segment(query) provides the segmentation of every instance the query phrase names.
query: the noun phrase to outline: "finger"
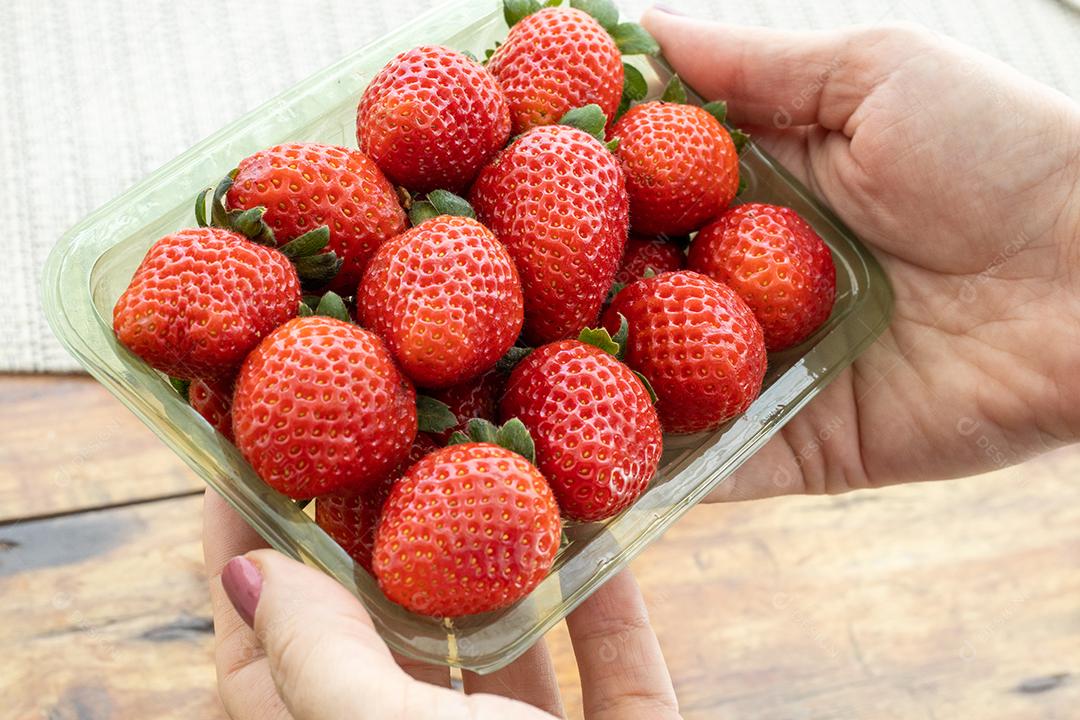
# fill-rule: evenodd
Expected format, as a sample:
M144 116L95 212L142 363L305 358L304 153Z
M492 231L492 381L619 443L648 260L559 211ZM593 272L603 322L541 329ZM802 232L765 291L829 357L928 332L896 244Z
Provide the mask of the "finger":
M862 464L861 437L852 368L847 368L761 448L708 496L708 502L752 500L791 494L814 494L835 493L869 486L866 470Z
M392 655L396 664L411 677L420 682L447 688L451 687L449 666L434 665L413 659L392 651Z
M218 576L225 563L233 557L244 554L250 550L270 547L214 490L207 490L205 503L206 519L204 526L204 554L208 571ZM394 654L395 660L410 676L420 681L445 687L450 687L449 669L444 666L435 666ZM211 591L218 603L222 603L237 625L235 643L248 654L252 645L248 641L254 642L254 633L236 614L218 583ZM264 656L261 647L254 643L259 655ZM272 681L267 672L267 681L273 689Z
M415 681L399 668L358 600L329 576L270 550L257 550L233 561L225 571L232 602L247 606L246 612L253 616L256 633L264 648L279 695L296 720L322 720L339 717L375 717L388 720L425 717L468 717L470 711L478 718L495 717L511 719L539 718L543 715L525 705L507 699L486 695L468 697L446 688Z
M747 133L755 144L764 150L795 176L800 182L809 185L814 181L810 163L809 137L811 130L819 130L815 127L796 127L780 130L770 126L744 125L739 128Z
M218 691L225 709L233 720L263 719L284 720L291 717L277 693L265 654L257 641L254 632L238 615L223 590L220 577L223 566L233 557L267 545L213 489L207 489L204 498L203 548L205 565L207 569L215 632L215 662L218 680Z
M589 720L662 720L679 718L678 705L666 664L635 580L628 570L624 570L610 580L567 618L574 653L577 660L583 696L584 715Z
M859 30L821 31L790 31L717 23L676 15L652 7L642 18L642 23L660 43L664 55L681 77L706 98L728 100L731 122L783 128L818 123L830 129L840 130L871 88L880 70L871 59L873 55L858 49Z
M762 499L792 494L801 494L804 489L802 474L790 445L781 434L777 434L707 495L705 502L732 502Z
M220 574L225 564L233 557L244 554L249 551L269 547L263 538L213 489L207 489L204 496L204 509L203 540L204 560L208 574L213 577Z
M520 657L503 669L486 675L480 675L466 671L462 673L465 693L487 693L516 699L559 717L564 717L564 712L554 667L545 641L541 639Z

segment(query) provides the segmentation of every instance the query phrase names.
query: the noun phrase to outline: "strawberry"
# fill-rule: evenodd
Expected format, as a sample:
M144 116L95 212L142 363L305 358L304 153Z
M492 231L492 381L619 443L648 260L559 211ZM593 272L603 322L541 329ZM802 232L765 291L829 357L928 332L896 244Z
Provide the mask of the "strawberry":
M211 380L196 379L192 381L188 389L188 402L208 423L229 440L233 441L231 409L234 379L230 377L226 380L219 379Z
M231 377L246 355L272 330L297 314L302 292L297 272L282 252L253 243L237 233L218 228L184 229L161 238L149 250L113 309L113 324L117 340L155 369L180 379Z
M634 282L617 294L604 316L604 325L611 332L620 326L620 314L629 322L629 337L625 355L627 363L650 382L658 399L657 408L665 432L688 433L713 429L732 417L746 410L759 393L766 368L766 352L761 328L749 307L730 288L696 272L677 270Z
M649 235L683 235L696 230L726 209L736 194L739 185L738 154L731 136L719 120L704 109L686 104L655 101L633 106L615 123L609 135L619 140L616 152L624 166L630 202L631 222L634 232Z
M643 277L650 271L654 274L682 269L687 261L682 247L676 243L663 238L651 238L632 234L628 239L619 268L615 276L615 282L624 286Z
M404 473L407 469L427 455L439 449L443 446L437 442L430 433L418 433L414 442L405 461L399 468L398 477Z
M362 493L333 493L320 496L316 499L315 514L317 524L359 564L369 572L373 572L372 559L376 531L382 507L395 481L414 463L441 447L425 433L419 433L406 459L395 473L389 475L374 487Z
M503 43L488 60L487 67L503 89L510 107L513 134L520 134L534 127L555 123L571 109L594 103L599 105L607 118L614 117L623 89L624 72L619 48L611 36L599 22L581 10L565 7L541 9L514 24Z
M479 377L467 382L428 392L429 396L445 404L455 419L455 423L447 429L432 436L441 443L447 442L453 433L464 430L469 419L478 418L494 421L497 415L498 400L503 391L506 379L504 374L496 370L490 370Z
M439 188L458 192L467 187L481 167L506 144L510 130L510 116L505 97L493 78L483 66L460 52L439 46L422 46L400 53L378 73L363 93L357 112L357 136L359 146L393 182L416 192L426 192Z
M266 337L244 362L237 378L233 404L233 428L237 446L265 483L294 499L308 498L332 492L361 493L378 484L406 458L417 431L416 395L410 382L398 370L385 346L374 334L349 323L327 317L311 316L293 319Z
M576 336L583 328L594 322L614 276L627 237L628 209L623 174L616 160L600 141L582 130L562 125L538 127L517 138L480 173L469 195L480 220L489 227L508 249L517 266L525 296L525 338L533 345Z
M385 241L407 228L406 217L393 187L372 160L358 150L312 143L289 143L265 149L241 161L231 180L228 176L219 187L219 194L224 192L225 209L234 211L265 207L263 219L272 235L271 242L282 245L322 226L329 229L329 247L344 263L328 286L346 295L353 293L372 253Z
M367 571L372 573L372 557L375 534L382 507L396 477L389 475L373 488L361 494L333 493L320 496L316 499L315 508L316 522L357 563Z
M535 443L537 465L552 487L564 517L587 522L607 519L624 509L640 496L657 470L662 448L661 426L647 389L628 367L604 349L576 340L564 340L537 348L514 368L500 406L502 417L519 419L528 429Z
M444 387L473 379L491 368L519 337L523 319L523 303L520 282L509 252L486 227L470 217L437 216L386 242L373 257L357 292L359 322L383 338L407 375L423 387Z
M503 608L526 596L544 579L558 551L561 529L558 508L549 486L535 466L521 455L492 443L467 442L437 450L413 465L393 487L383 509L375 540L374 571L384 595L412 612L439 617L459 617Z
M689 252L689 267L731 287L751 308L763 328L766 348L771 351L782 350L799 344L821 326L830 315L835 297L836 273L830 250L815 231L793 209L761 203L748 203L732 208L697 234Z

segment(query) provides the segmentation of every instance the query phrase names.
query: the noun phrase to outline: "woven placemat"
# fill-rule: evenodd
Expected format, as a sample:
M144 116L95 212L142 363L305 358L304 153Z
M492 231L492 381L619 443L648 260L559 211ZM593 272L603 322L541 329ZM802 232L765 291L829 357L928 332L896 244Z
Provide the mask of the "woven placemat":
M224 3L214 0L144 0L136 4L122 0L8 0L0 12L0 198L6 242L5 302L0 305L0 372L65 372L78 367L52 337L40 308L40 275L46 255L58 237L77 220L216 129L342 55L400 25L432 4L415 0L339 0ZM820 0L810 3L793 0L687 1L665 3L687 14L741 23L806 28L903 20L918 22L988 52L1041 81L1080 100L1080 14L1059 0L897 0ZM637 16L648 2L633 0L620 3L627 15Z

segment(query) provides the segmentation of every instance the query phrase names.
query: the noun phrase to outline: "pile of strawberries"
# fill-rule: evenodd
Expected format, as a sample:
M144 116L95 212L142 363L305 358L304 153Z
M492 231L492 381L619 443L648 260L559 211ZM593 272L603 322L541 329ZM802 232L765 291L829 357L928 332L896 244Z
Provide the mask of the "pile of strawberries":
M174 232L153 244L113 311L119 342L172 380L196 410L236 445L267 485L294 499L314 499L317 522L376 577L386 596L414 612L455 617L502 608L529 593L549 572L560 545L562 519L596 522L622 512L644 492L660 462L663 434L712 430L746 410L760 390L770 352L801 344L829 317L836 290L830 250L793 210L758 203L732 204L739 191L738 149L746 137L724 128L722 103L692 106L676 78L660 100L645 102L645 78L621 56L658 51L641 26L621 22L608 0L572 0L570 8L534 0L506 0L509 35L482 61L446 47L416 47L392 59L368 86L357 106L357 148L291 142L256 152L196 200L197 227Z

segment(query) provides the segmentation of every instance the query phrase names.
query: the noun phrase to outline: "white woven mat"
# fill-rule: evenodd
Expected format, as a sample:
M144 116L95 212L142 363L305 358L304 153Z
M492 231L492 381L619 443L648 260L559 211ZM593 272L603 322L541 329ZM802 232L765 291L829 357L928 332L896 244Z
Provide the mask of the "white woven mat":
M245 2L146 0L137 3L120 0L4 0L0 15L0 221L6 248L0 309L0 371L70 371L78 368L51 336L40 307L40 274L46 255L57 238L80 218L219 127L349 51L405 22L432 3L421 0L264 0ZM921 23L995 55L1035 78L1080 100L1080 13L1058 0L819 0L810 3L793 0L669 0L666 4L688 14L742 23L810 28L903 19ZM642 0L620 2L627 16L637 16L649 2Z

